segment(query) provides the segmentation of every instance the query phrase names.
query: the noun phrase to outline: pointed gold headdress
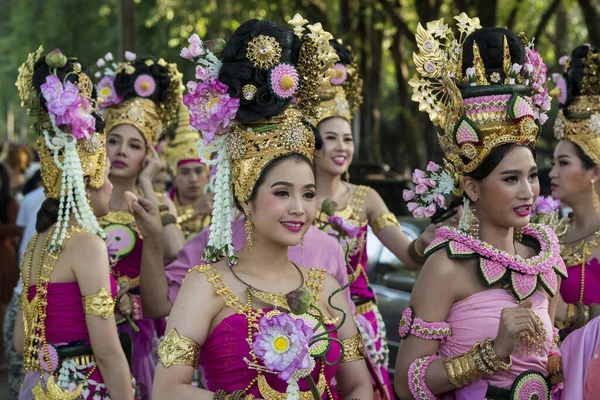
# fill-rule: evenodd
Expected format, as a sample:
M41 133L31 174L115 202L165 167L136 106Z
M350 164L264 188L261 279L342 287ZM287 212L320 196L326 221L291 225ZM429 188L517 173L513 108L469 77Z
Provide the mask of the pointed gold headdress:
M190 160L201 162L198 152L196 144L201 138L201 134L190 126L190 116L187 106L181 104L178 114L178 123L173 138L168 140L163 152L168 165L169 169L173 175L177 175L178 166L183 162Z

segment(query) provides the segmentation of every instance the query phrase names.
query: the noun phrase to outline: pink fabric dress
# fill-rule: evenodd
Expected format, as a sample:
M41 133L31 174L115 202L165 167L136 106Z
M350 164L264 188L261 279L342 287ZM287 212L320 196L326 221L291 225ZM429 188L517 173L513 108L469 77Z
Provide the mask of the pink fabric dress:
M246 313L238 312L226 317L218 323L201 348L199 359L199 367L202 372L203 386L213 392L222 389L230 393L236 390L245 390L247 394L251 394L258 398L269 400L281 399L286 398L287 383L273 374L267 373L258 373L256 369L250 368L244 359L253 360L248 341L248 322ZM328 366L318 361L311 375L314 381L322 392L322 399L338 399L333 382L338 365ZM340 355L340 346L335 342L330 342L330 346L325 359L331 363L337 361ZM305 396L310 394L310 389L305 379L299 379L298 384L300 392L306 392ZM226 293L230 293L226 287L215 287L218 293L222 296ZM233 295L236 304L241 304L240 299ZM334 331L329 337L336 338L338 331ZM266 308L261 310L266 313L273 309ZM333 325L326 325L327 329L332 329ZM257 364L264 366L260 358ZM210 280L214 287L216 280Z
M585 263L584 274L583 303L587 305L591 303L600 303L600 263L597 258L592 258ZM580 301L581 289L581 285L582 265L576 265L574 266L568 266L568 277L561 282L560 292L563 298L566 303L576 303Z
M151 400L153 379L158 359L157 350L159 339L165 334L166 322L165 318L156 320L144 317L141 310L141 303L139 295L139 280L141 268L143 241L134 229L133 222L126 225L112 222L111 214L120 214L118 213L111 213L101 219L101 223L108 235L109 247L113 250L118 261L111 267L120 288L124 286L128 287L134 306L138 309L139 315L132 314L133 322L137 328L136 330L129 322L123 322L118 325L119 332L124 332L130 335L133 345L132 374L136 380L139 398L146 400Z
M354 272L354 280L350 287L350 293L356 309L355 320L361 334L371 363L377 373L377 383L384 385L388 392L388 398L393 399L393 391L388 371L389 357L389 351L386 340L385 324L377 306L375 294L370 288L366 270L368 258L366 248L366 242L368 227L367 221L361 221L360 217L367 192L370 188L366 186L358 186L353 196L344 209L339 210L334 213L361 228L353 249L349 253L349 261L351 269L346 267L349 277ZM328 222L316 220L317 225Z
M46 342L55 346L89 344L89 337L83 309L82 298L77 282L59 283L50 282L48 286L46 318L45 322L46 330ZM82 381L76 376L76 372L85 376L90 370L90 366L77 366L74 362L70 363L70 359L66 359L58 368L60 376L55 380L63 390L75 388ZM83 399L108 399L107 391L100 371L97 367L83 387ZM40 380L40 371L26 371L19 396L19 400L33 400L32 390ZM31 285L27 290L27 296L30 303L36 294L36 285ZM116 297L117 289L115 280L111 278L111 291ZM42 384L44 390L46 382L50 375L45 372ZM65 387L60 386L64 382Z

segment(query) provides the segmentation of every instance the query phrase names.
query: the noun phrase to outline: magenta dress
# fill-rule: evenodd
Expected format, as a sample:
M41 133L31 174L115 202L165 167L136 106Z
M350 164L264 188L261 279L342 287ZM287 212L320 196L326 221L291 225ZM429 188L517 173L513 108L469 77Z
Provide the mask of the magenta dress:
M560 293L566 303L576 303L580 301L587 305L591 303L600 303L600 262L595 257L585 262L585 268L582 269L582 265L567 266L568 273L568 277L561 281ZM582 270L584 274L583 289L582 286ZM580 296L583 291L583 297Z
M230 393L236 390L245 390L247 394L267 400L278 400L286 397L287 383L273 374L265 373L259 373L256 369L250 368L244 359L253 360L248 341L248 317L247 312L240 309L242 302L238 297L233 295L220 279L220 275L209 266L203 265L190 270L205 274L215 290L222 298L228 302L234 313L226 317L217 324L201 348L199 359L199 367L202 372L203 387L212 392L222 389ZM333 382L338 365L328 366L318 361L311 375L314 381L322 394L322 399L339 399ZM331 342L325 359L331 363L337 361L340 355L340 348L337 343ZM300 399L313 399L308 384L305 379L299 379L298 384L300 392ZM265 314L273 309L266 308L258 311ZM332 332L329 337L336 338L336 332ZM319 293L313 292L314 298L318 299ZM334 325L326 325L327 329L332 329ZM260 359L256 362L262 366L264 365ZM258 310L252 310L253 314Z
M139 287L143 241L130 214L122 212L111 212L100 220L101 224L108 236L108 244L112 259L117 261L112 267L119 288L128 287L133 309L130 321L120 322L118 326L119 332L124 332L130 335L133 346L132 373L136 381L139 398L151 400L152 384L158 359L157 350L159 340L164 334L166 323L165 318L157 320L144 317L142 310Z
M370 287L366 269L368 258L366 249L367 241L368 221L361 221L360 218L367 192L370 188L366 186L358 186L354 194L343 209L338 210L334 213L360 227L360 233L349 253L349 261L351 269L347 268L349 279L354 273L354 280L350 286L350 294L355 306L355 320L362 337L373 370L377 372L377 376L372 378L376 390L383 385L387 390L389 399L393 399L393 392L388 372L389 350L387 345L385 325L376 303L376 296ZM319 225L326 224L327 220L316 220L315 223Z
M59 283L49 282L48 287L45 327L46 343L54 346L75 345L89 344L89 335L83 309L82 296L77 282ZM87 375L95 363L87 365L81 365L74 359L66 358L58 368L59 374L55 382L64 390L73 390L83 380L75 374ZM106 388L100 371L97 367L83 386L83 399L109 399ZM40 380L40 371L25 371L25 374L19 396L19 400L30 400L34 398L32 390ZM30 285L27 290L27 298L30 303L36 295L36 285ZM111 278L111 291L116 297L117 289L115 280ZM42 388L46 390L46 383L50 375L46 372L42 381Z

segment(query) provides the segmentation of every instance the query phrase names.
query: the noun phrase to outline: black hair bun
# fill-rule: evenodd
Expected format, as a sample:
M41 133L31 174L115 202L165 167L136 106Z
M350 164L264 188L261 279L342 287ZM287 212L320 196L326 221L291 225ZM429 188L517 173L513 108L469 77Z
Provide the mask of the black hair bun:
M600 48L587 45L581 45L572 50L570 61L570 67L567 74L568 78L567 82L568 91L567 106L574 97L582 94L582 89L581 85L584 77L584 67L585 69L584 60L590 51L597 53L600 52Z
M348 47L342 44L335 40L330 40L329 42L331 46L336 52L339 58L338 62L347 66L348 65L352 64L353 60L353 56L351 52Z
M466 39L463 46L463 55L462 72L465 73L468 68L474 67L473 42L476 41L488 76L495 72L499 72L502 82L506 76L503 69L504 53L504 37L506 37L511 57L511 64L518 64L523 65L525 57L525 49L521 39L512 32L504 28L482 28L470 34Z
M256 68L246 55L248 45L256 36L263 35L275 38L282 50L280 61L297 66L300 49L300 40L291 28L281 26L269 20L258 20L254 19L243 23L233 34L225 46L222 56L223 64L219 73L219 80L229 86L229 95L235 98L240 98L240 106L237 113L237 119L242 122L251 122L281 114L288 106L291 99L283 100L278 98L271 92L268 81L269 71ZM241 96L243 86L249 84L254 85L257 90L253 100L246 100Z
M137 60L117 74L116 73L114 84L115 90L118 95L126 99L134 97L141 97L150 99L157 103L163 102L168 95L168 91L170 82L167 66L161 66L153 57L147 57ZM140 93L136 90L136 80L144 75L149 76L154 82L154 89L150 94Z
M33 86L38 94L40 102L40 106L47 112L46 102L45 98L41 95L41 87L46 81L46 77L52 74L56 74L59 79L64 82L66 76L66 80L76 85L78 85L79 75L75 73L71 73L74 71L74 63L76 62L80 65L81 71L91 79L92 79L92 75L87 67L79 61L75 59L67 59L67 62L64 67L53 69L51 72L51 67L46 64L46 56L42 56L34 65L34 71L32 79ZM91 114L96 118L95 132L102 132L105 125L104 120L100 114L95 112ZM92 87L92 99L97 101L97 94L95 86Z

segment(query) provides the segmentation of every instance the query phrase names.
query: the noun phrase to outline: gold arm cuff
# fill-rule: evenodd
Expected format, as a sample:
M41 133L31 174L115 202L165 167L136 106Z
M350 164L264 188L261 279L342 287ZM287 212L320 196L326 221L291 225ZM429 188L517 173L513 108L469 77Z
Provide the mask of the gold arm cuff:
M165 337L158 347L158 353L160 361L164 368L168 368L172 365L182 365L189 366L196 368L200 351L200 347L193 339L180 335L175 328L172 328Z
M397 227L401 227L395 215L391 212L387 212L377 217L372 227L374 233L377 234L382 230L387 227L392 226Z
M112 296L111 292L105 288L101 288L98 292L88 295L82 297L84 312L87 315L95 315L100 317L106 320L109 316L113 314L115 309L115 301Z
M342 341L342 346L344 351L344 355L340 363L352 362L358 360L362 360L365 358L365 354L364 345L360 333Z

